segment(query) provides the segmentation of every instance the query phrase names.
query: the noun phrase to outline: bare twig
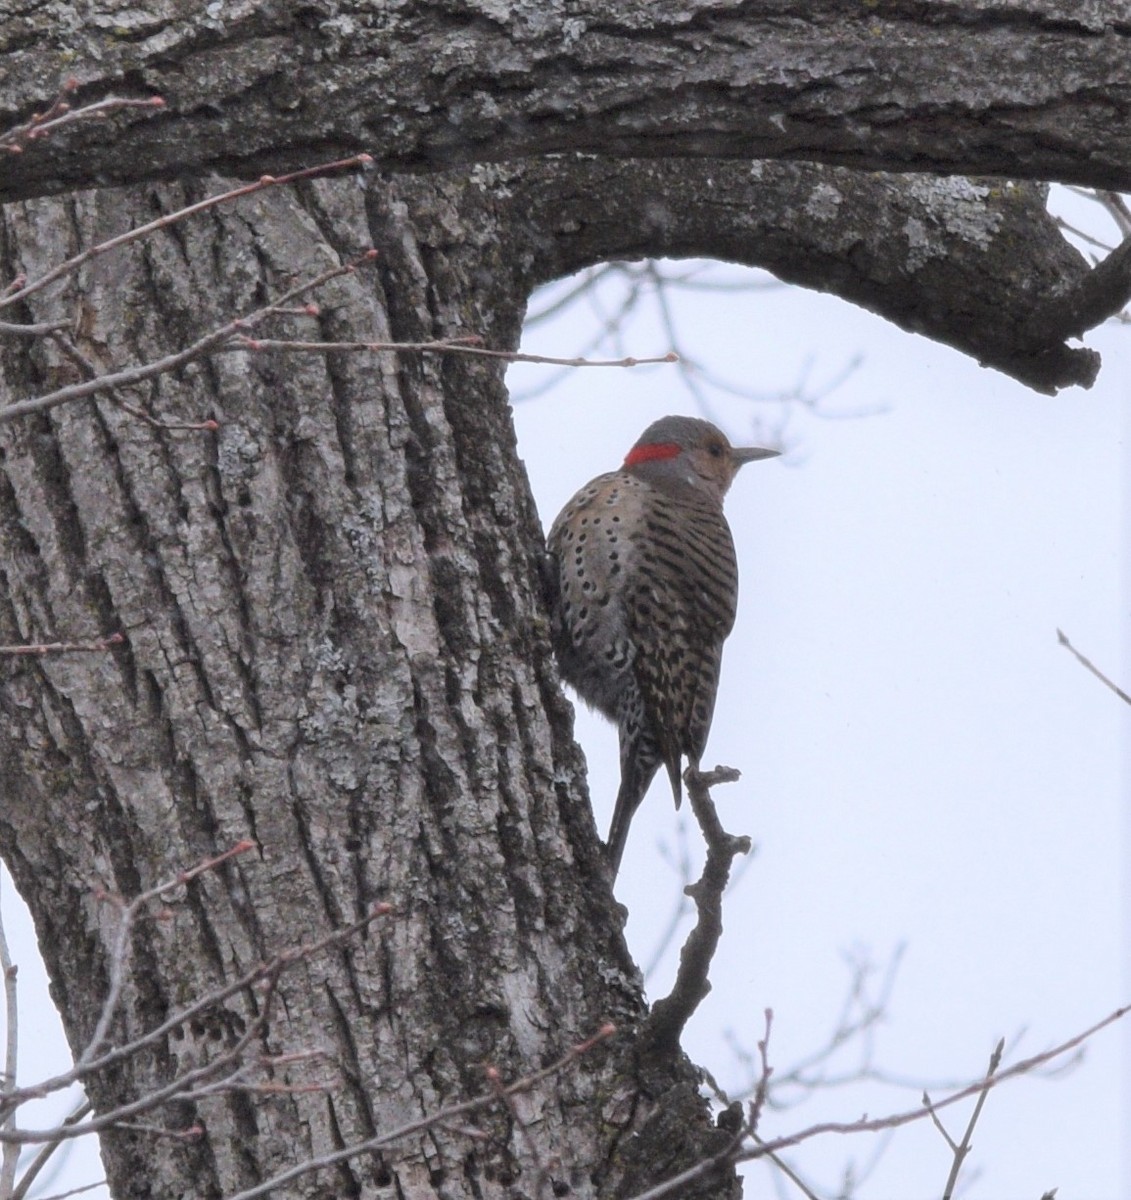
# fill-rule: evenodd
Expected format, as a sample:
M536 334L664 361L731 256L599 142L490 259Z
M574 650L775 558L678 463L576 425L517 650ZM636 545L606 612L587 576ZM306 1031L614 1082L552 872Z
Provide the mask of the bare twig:
M813 1190L790 1164L779 1154L771 1152L765 1155L781 1173L809 1200L823 1200L820 1196ZM755 1132L752 1136L755 1142L760 1144L761 1140ZM848 1189L844 1189L839 1195L846 1195Z
M1100 205L1113 220L1122 238L1131 237L1131 212L1125 199L1120 193L1101 189L1096 189L1075 185L1062 185L1070 192L1090 202ZM1109 251L1112 247L1111 242L1088 237L1096 246ZM1072 231L1080 236L1087 237L1076 230ZM1064 223L1058 218L1058 224Z
M0 1093L9 1093L16 1085L18 1056L18 1013L17 968L11 958L2 916L0 910L0 970L3 974L5 1001L6 1032L4 1058L4 1073ZM0 1197L10 1196L14 1189L20 1149L17 1145L5 1144L0 1155ZM3 1131L15 1128L15 1110L6 1115L2 1123Z
M134 385L172 370L215 351L236 339L246 337L247 331L277 313L297 297L322 286L334 278L354 272L362 264L373 260L377 252L370 250L353 262L329 269L291 288L276 300L241 318L236 318L213 330L184 349L156 360L126 368L79 383L68 385L46 394L17 402L0 409L0 422L12 420L18 417L120 387Z
M978 1098L960 1143L955 1143L941 1123L927 1093L923 1093L923 1103L928 1109L933 1122L952 1151L952 1163L944 1188L942 1200L952 1200L962 1166L970 1151L973 1132L979 1118L994 1075L1000 1065L1005 1043L1004 1038L999 1040L991 1055L985 1078L985 1084L978 1094Z
M455 339L418 342L384 342L376 341L328 342L270 339L256 339L245 337L240 340L242 347L250 350L295 351L309 353L319 353L345 351L453 353L516 362L556 365L570 368L589 367L628 367L678 362L677 356L671 352L659 357L638 357L628 356L616 359L590 359L582 357L563 358L486 348L475 344L476 338Z
M123 643L125 639L121 633L116 632L106 637L87 642L61 642L11 645L0 646L0 655L19 656L44 656L50 654L56 654L78 652L99 652Z
M716 280L711 274L719 264L697 262L677 264L650 260L637 263L612 262L591 268L564 284L551 285L536 294L526 324L529 330L572 305L583 301L592 312L594 331L585 338L579 353L586 358L603 351L622 352L631 319L651 309L662 335L677 357L680 380L705 416L712 417L712 404L715 394L730 395L762 405L780 405L783 415L772 430L762 426L755 440L776 445L785 422L784 414L794 407L804 407L819 417L858 417L884 410L870 407L845 413L826 410L821 402L858 368L860 359L853 359L826 385L811 392L804 377L785 392L762 391L743 381L733 382L717 374L699 359L681 336L673 300L680 293L748 293L784 288L779 280L749 271L746 278ZM515 402L531 400L551 390L564 377L564 370L512 393ZM803 367L802 376L810 374L811 363Z
M455 339L402 343L376 341L330 342L254 338L247 333L269 317L291 312L290 302L371 260L376 254L372 250L353 262L326 271L291 288L277 300L241 318L229 321L180 351L146 363L139 364L62 387L51 392L0 408L0 423L99 393L135 385L180 367L193 360L222 351L297 351L311 353L346 351L455 353L512 362L548 363L572 367L630 367L643 364L674 362L672 354L654 358L627 357L614 360L568 359L493 349L474 344L479 340L475 335ZM90 376L94 368L69 340L56 335L65 352ZM168 427L198 430L216 430L219 424L212 420L197 422L171 423ZM152 423L163 425L141 411L123 404L127 411ZM26 295L30 285L16 295Z
M858 953L849 957L851 975L841 1009L830 1033L822 1044L786 1068L777 1067L769 1097L769 1106L779 1111L794 1107L816 1091L843 1087L866 1081L920 1090L929 1085L943 1090L960 1085L951 1080L927 1082L902 1078L895 1073L878 1068L873 1064L875 1030L886 1017L904 947L897 946L883 970L878 986L873 992L868 981L880 970L869 958ZM760 1074L759 1057L742 1043L733 1031L725 1031L724 1035L735 1059L747 1067L749 1080L735 1093L739 1098L754 1093ZM830 1071L830 1064L835 1057L853 1043L858 1043L859 1063L839 1072ZM799 1093L796 1098L788 1094L792 1091Z
M770 1079L774 1069L769 1065L768 1048L772 1028L773 1010L767 1007L764 1012L765 1030L763 1038L757 1043L761 1062L761 1071L754 1095L750 1103L747 1124L748 1130L752 1134L756 1131L767 1098Z
M165 1127L144 1122L133 1122L121 1121L116 1124L115 1128L143 1133L156 1137L161 1137L182 1142L192 1142L197 1141L203 1137L205 1133L204 1127L198 1123L182 1129L176 1130Z
M1059 644L1067 648L1079 662L1127 704L1131 704L1131 696L1100 671L1093 663L1074 647L1068 638L1061 630L1057 628L1057 636Z
M42 276L30 282L23 282L18 289L8 291L0 300L0 308L13 304L40 290L59 279L73 272L90 260L213 207L264 189L320 177L340 171L361 168L373 163L369 154L360 154L280 176L264 175L254 182L205 199L154 220L83 251L60 264Z
M62 1145L63 1141L57 1140L45 1145L36 1153L31 1162L22 1173L18 1184L10 1196L10 1200L24 1200L35 1180ZM85 1118L92 1109L90 1102L83 1099L63 1121L64 1125L73 1124ZM19 1146L12 1146L18 1152Z
M1119 229L1122 237L1131 236L1131 210L1125 197L1119 193L1106 190L1099 190L1096 194L1097 201L1102 204L1114 221Z
M86 1047L76 1063L76 1070L81 1071L97 1058L116 1013L129 959L133 927L139 912L152 901L163 896L174 887L182 885L204 872L213 870L228 859L255 848L255 843L245 839L221 854L204 860L195 867L182 871L174 878L142 893L123 908L116 941L110 955L110 984L98 1021ZM103 898L118 900L116 896L104 892Z
M102 119L116 111L132 108L161 109L165 103L162 97L156 95L144 99L112 97L73 109L66 98L76 91L79 83L72 78L66 81L56 98L47 110L35 114L24 124L12 127L0 134L0 151L19 154L32 142L43 139L59 129L81 121Z
M744 1149L733 1145L702 1160L686 1170L635 1196L631 1200L654 1200L681 1193L687 1186L728 1162L737 1163L768 1157L788 1148L827 1134L853 1135L862 1133L887 1131L921 1121L940 1110L1026 1074L1076 1049L1104 1029L1125 1017L1131 1010L1131 1004L1117 1009L1078 1034L1047 1050L1020 1061L988 1078L984 1076L928 1107L922 1106L876 1118L864 1118L851 1122L821 1122L787 1135L761 1141Z
M54 1193L37 1198L37 1200L68 1200L72 1197L78 1196L106 1185L105 1179L74 1187L62 1192ZM18 1200L14 1196L12 1200Z
M111 956L111 984L94 1034L73 1069L29 1087L15 1088L3 1097L3 1110L58 1091L129 1058L205 1011L259 983L268 986L268 1000L278 978L292 965L350 939L372 921L393 912L392 905L380 903L358 921L314 941L286 950L231 982L170 1015L164 1022L129 1042L97 1053L116 1012L122 977L128 953L130 930L143 906L239 854L255 847L253 842L243 841L137 896L130 904L122 904L122 918ZM197 1083L211 1082L223 1068L237 1064L250 1040L245 1035L230 1052L195 1072L188 1072L140 1102L101 1115L96 1123L99 1129L153 1107L171 1097L182 1095ZM0 1131L0 1140L35 1143L45 1142L58 1135L57 1129L7 1135ZM66 1139L92 1132L96 1122L85 1122L78 1130L60 1135ZM116 900L111 894L103 893L103 899ZM258 1018L253 1027L258 1029L262 1021ZM231 1086L242 1086L238 1079Z
M56 1143L81 1137L115 1127L135 1117L152 1111L168 1101L185 1099L204 1093L195 1091L196 1085L214 1081L220 1075L220 1082L208 1092L244 1090L246 1086L242 1078L243 1058L247 1049L261 1037L269 1021L271 1002L282 967L277 967L267 979L267 990L260 1011L230 1048L210 1062L184 1072L162 1085L133 1100L75 1125L39 1130L0 1132L0 1137L22 1144ZM136 1043L131 1043L130 1050L136 1049Z
M142 409L127 402L122 396L111 389L110 396L119 407L130 415L152 427L172 431L213 432L219 430L219 423L214 419L192 422L158 420ZM58 330L51 335L53 341L67 358L71 360L89 380L98 379L98 369L93 362L76 344L71 337Z
M707 844L707 857L700 880L686 889L696 906L699 917L681 951L680 965L670 994L655 1003L639 1034L638 1047L641 1054L674 1052L686 1022L710 990L708 971L722 931L721 901L729 879L732 861L736 855L750 853L750 837L736 837L722 829L708 789L719 783L737 781L739 772L730 768L718 768L703 774L690 767L685 775L690 803L703 831Z
M39 338L47 336L67 328L72 324L69 320L58 320L26 324L9 322L0 322L0 336L22 336Z

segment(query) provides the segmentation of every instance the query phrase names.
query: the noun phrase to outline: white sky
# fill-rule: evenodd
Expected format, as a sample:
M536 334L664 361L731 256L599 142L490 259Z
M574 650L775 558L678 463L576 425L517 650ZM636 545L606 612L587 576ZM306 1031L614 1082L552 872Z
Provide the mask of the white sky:
M1088 337L1105 362L1096 387L1043 398L957 354L830 297L788 289L747 295L699 293L675 298L679 339L709 370L762 392L791 388L811 361L816 383L862 352L864 363L822 406L840 412L885 411L848 421L793 414L785 431L787 458L744 468L727 500L742 575L737 629L728 643L715 722L704 763L740 767L743 781L715 793L726 827L754 836L757 857L726 905L711 994L690 1026L685 1046L726 1087L744 1078L723 1036L728 1029L753 1053L767 1005L775 1010L770 1058L780 1074L828 1038L850 979L844 956L865 951L882 967L899 944L906 947L886 1022L876 1035L876 1065L913 1080L969 1080L981 1073L999 1036L1021 1058L1066 1039L1131 999L1120 905L1128 842L1119 758L1131 730L1131 712L1057 644L1056 628L1125 686L1128 602L1121 585L1131 368L1131 328L1110 326ZM1037 1198L1058 1185L1062 1199L1118 1200L1131 1194L1119 1153L1131 1130L1121 1079L1131 1061L1127 1032L1103 1032L1068 1078L1016 1080L988 1098L967 1164L968 1199ZM550 397L516 405L517 432L545 525L586 479L616 466L644 426L669 411L703 415L673 367L575 371ZM657 845L675 846L677 822L665 780L658 779L635 820L616 894L629 908L628 940L639 961L647 960L680 890ZM911 1200L941 1195L951 1157L938 1132L924 1124L897 1135L859 1196ZM844 1088L799 1111L766 1114L763 1135L786 1134L822 1118L846 1120L917 1106L921 1089ZM605 833L618 780L615 728L579 708L577 735L587 754L598 828ZM786 1156L810 1182L833 1195L847 1159L865 1164L877 1141L822 1139ZM775 412L765 405L713 396L711 414L739 444ZM526 350L570 355L586 340L585 312L530 335ZM670 348L655 319L643 311L625 337L627 352L643 356ZM670 953L649 991L664 995L676 965ZM515 392L541 379L536 368L513 368ZM971 1108L964 1104L946 1122L958 1138ZM716 268L712 279L742 278L739 268ZM759 1167L747 1190L765 1194Z
M860 353L865 361L822 407L843 413L882 410L878 415L828 421L795 410L785 430L787 458L745 468L727 501L742 574L738 626L728 645L717 713L705 763L737 766L744 779L715 793L726 826L754 837L757 856L726 905L711 994L687 1030L686 1049L728 1088L744 1079L725 1033L730 1031L753 1052L767 1005L776 1012L770 1054L779 1074L824 1041L840 1009L849 977L845 956L867 953L882 967L899 944L906 947L886 1022L876 1035L876 1065L917 1081L972 1079L1002 1034L1027 1055L1070 1036L1131 998L1127 943L1128 786L1119 779L1131 713L1056 644L1056 627L1126 687L1128 682L1127 494L1131 329L1109 326L1086 339L1105 355L1098 385L1048 399L833 298L783 290L676 297L681 342L715 372L764 394L793 387L810 362L815 386ZM967 1200L1033 1200L1057 1186L1062 1200L1118 1200L1131 1194L1131 1164L1120 1162L1121 1145L1131 1144L1130 1035L1122 1028L1100 1034L1067 1078L1015 1080L988 1098L967 1167ZM520 445L546 526L577 486L617 464L646 424L667 412L701 413L673 367L574 371L547 397L515 406ZM637 815L616 892L629 909L628 943L645 962L680 892L657 844L675 845L676 818L662 777ZM951 1158L939 1134L924 1123L897 1135L858 1195L881 1200L940 1196ZM23 1015L21 1083L64 1065L63 1045L25 936L15 936ZM920 1090L851 1088L831 1092L800 1110L765 1114L764 1136L790 1132L820 1118L850 1119L916 1106ZM615 729L579 709L577 734L586 752L598 828L606 830L618 776ZM849 1157L866 1164L877 1141L822 1138L787 1157L817 1188L833 1194ZM572 355L592 330L590 315L578 309L529 336L526 349ZM738 443L778 409L713 394L711 414ZM670 348L646 307L627 333L627 349L638 356ZM90 1145L79 1148L57 1188L101 1177ZM546 380L546 368L515 368L516 390ZM649 988L663 995L675 966L670 953ZM748 1194L774 1194L762 1167L754 1169ZM10 934L21 916L7 884L3 906ZM957 1137L970 1111L965 1104L946 1120ZM736 268L717 268L714 279L746 278ZM697 865L700 834L687 830Z

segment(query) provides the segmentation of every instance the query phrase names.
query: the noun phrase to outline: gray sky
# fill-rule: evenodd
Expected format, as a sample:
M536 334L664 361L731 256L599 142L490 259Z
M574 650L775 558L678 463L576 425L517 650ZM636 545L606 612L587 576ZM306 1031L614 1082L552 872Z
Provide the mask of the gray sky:
M882 968L899 945L906 946L886 1021L875 1037L875 1065L914 1081L968 1081L983 1071L995 1040L1005 1035L1010 1060L1070 1037L1131 998L1119 909L1127 843L1119 755L1131 729L1131 712L1057 644L1057 628L1126 687L1127 595L1121 593L1131 356L1131 329L1109 326L1086 339L1105 355L1098 385L1047 398L833 298L787 288L748 295L698 293L674 299L681 342L718 375L764 393L792 387L807 367L816 386L861 352L865 361L822 407L831 412L876 414L835 420L794 412L784 431L788 457L743 468L727 500L741 568L739 619L726 651L716 718L704 762L741 768L743 781L715 793L726 827L754 837L757 857L726 905L712 993L689 1028L688 1053L732 1088L744 1075L723 1035L729 1029L753 1053L767 1005L775 1010L770 1058L780 1074L826 1040L846 995L849 957L867 954ZM989 1097L975 1137L967 1199L1060 1195L1105 1200L1131 1195L1119 1158L1131 1128L1120 1080L1128 1065L1126 1032L1103 1032L1067 1078L1018 1080ZM615 466L647 423L666 412L702 413L672 367L574 371L551 396L515 406L519 439L545 526L582 482ZM680 892L658 845L677 846L677 820L665 780L658 778L635 820L616 893L629 909L628 943L646 961ZM924 1124L896 1136L860 1196L907 1199L941 1195L951 1158L938 1132ZM765 1116L763 1135L785 1134L819 1119L850 1120L918 1105L920 1087L832 1091L802 1109ZM605 833L618 780L615 728L579 709L577 735L586 752L598 828ZM877 1141L823 1138L788 1156L810 1181L832 1192L849 1157L865 1164ZM779 417L773 406L713 396L711 413L738 444ZM528 337L527 350L570 355L584 342L592 315L581 309ZM629 354L663 353L669 343L647 306L625 336ZM670 953L649 988L653 998L666 992L676 961ZM516 391L541 379L537 367L513 369ZM967 1103L946 1121L957 1138L970 1112ZM701 837L693 823L687 833L698 866ZM743 278L738 268L715 268L714 280ZM858 1064L852 1053L834 1061L839 1071Z

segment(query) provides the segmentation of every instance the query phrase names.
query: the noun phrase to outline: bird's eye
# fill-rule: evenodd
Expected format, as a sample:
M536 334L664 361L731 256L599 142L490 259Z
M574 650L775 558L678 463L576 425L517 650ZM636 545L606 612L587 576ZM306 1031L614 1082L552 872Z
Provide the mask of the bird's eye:
M708 450L711 456L715 458L721 458L724 452L721 443L714 442L709 445Z

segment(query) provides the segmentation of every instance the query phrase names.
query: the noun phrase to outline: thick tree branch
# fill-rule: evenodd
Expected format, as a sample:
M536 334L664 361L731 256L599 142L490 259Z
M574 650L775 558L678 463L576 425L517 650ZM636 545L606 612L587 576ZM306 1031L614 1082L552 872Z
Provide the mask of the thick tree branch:
M1095 351L1066 345L1064 341L1103 319L1125 292L1125 251L1117 251L1095 269L1067 242L1045 208L1044 189L1031 185L1003 185L986 180L918 178L797 163L567 159L484 168L473 174L471 187L489 182L527 227L537 281L564 275L605 259L668 255L711 257L769 269L785 281L836 294L915 332L951 346L1043 393L1093 382L1100 363Z
M807 159L856 167L1063 180L1119 189L1131 187L1131 4L1126 0L954 0L926 5L905 0L847 6L837 0L776 0L753 4L648 0L614 6L583 0L562 12L530 0L500 9L484 0L374 8L353 0L326 0L315 9L292 0L266 8L249 0L213 8L166 1L124 12L62 4L7 19L0 34L0 127L27 119L56 95L64 73L78 80L78 103L110 95L164 96L168 109L152 119L119 112L101 129L64 130L7 164L0 202L81 186L197 174L209 168L240 176L304 165L340 153L368 150L388 169L419 169L571 151L630 156Z

